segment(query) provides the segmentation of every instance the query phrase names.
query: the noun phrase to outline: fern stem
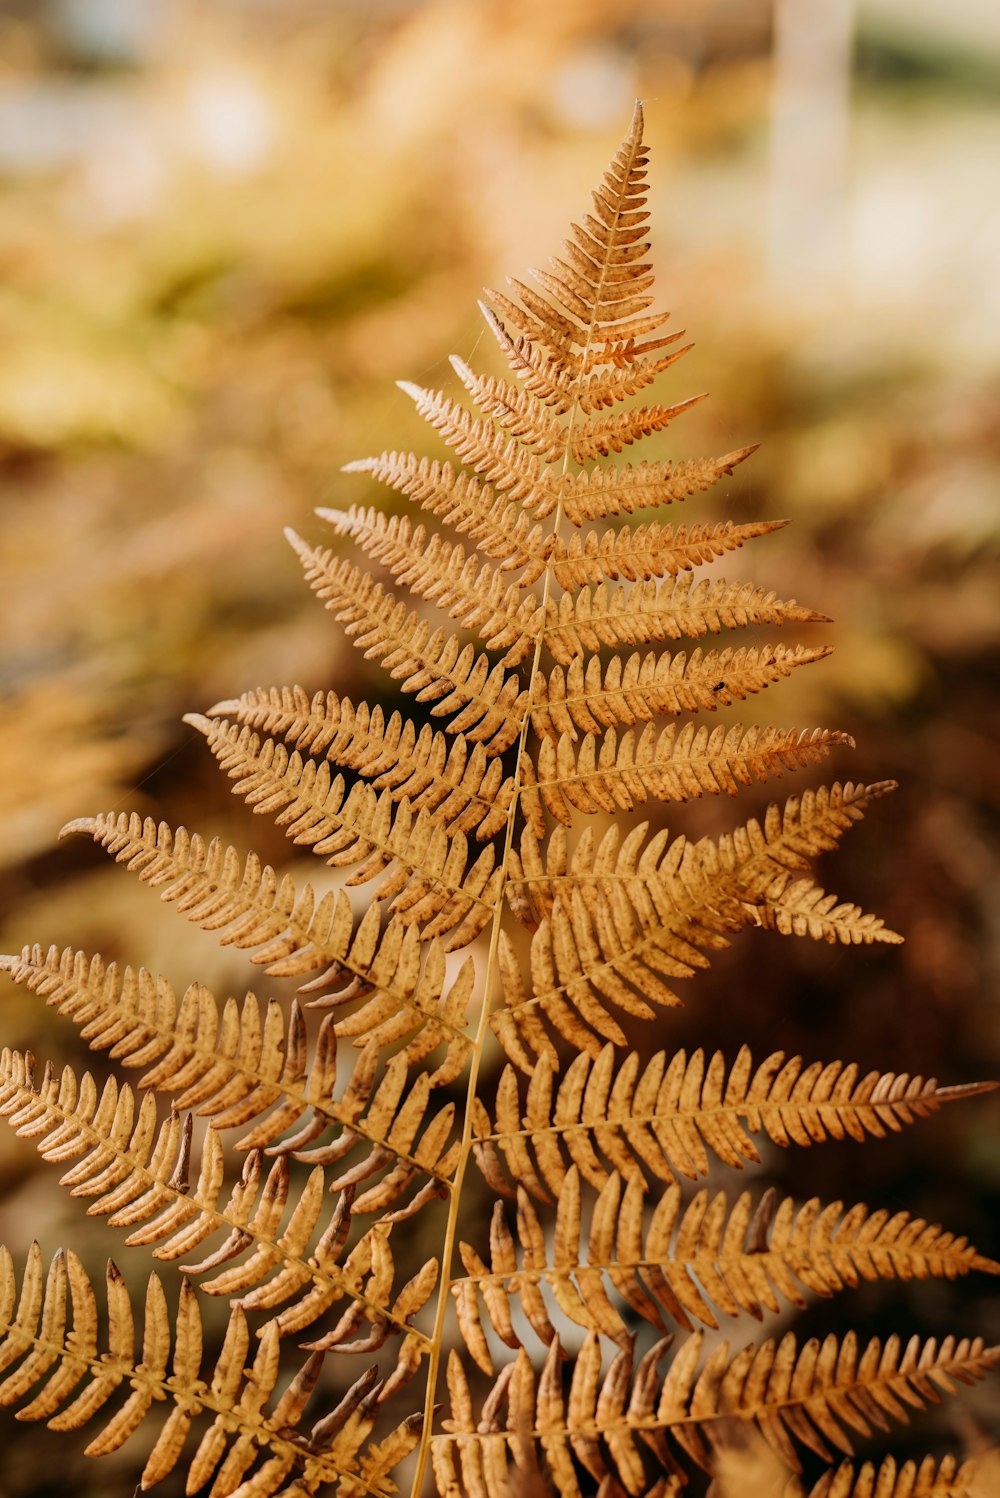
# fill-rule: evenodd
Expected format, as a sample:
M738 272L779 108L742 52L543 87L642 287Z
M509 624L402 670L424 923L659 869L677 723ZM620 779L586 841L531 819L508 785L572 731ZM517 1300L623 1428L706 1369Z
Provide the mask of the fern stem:
M484 977L483 1000L470 1067L458 1167L454 1176L444 1243L442 1251L440 1285L428 1365L423 1439L419 1448L411 1498L419 1498L427 1462L441 1359L444 1326L452 1282L451 1269L457 1234L464 1177L472 1151L474 1111L484 1044L489 1026L498 949L505 906L505 891L521 787L522 770L531 723L532 699L538 677L545 632L541 632L535 642L528 680L526 707L517 745L511 802L507 815L500 871L502 880L492 923L489 949ZM556 504L550 536L557 539L564 515L564 498L571 457L573 429L580 414L579 394L575 392L565 428L565 446L558 479ZM593 346L607 273L606 259L595 290L594 307L580 361L582 371ZM642 148L642 109L637 99L631 129L631 160L624 176L627 185L631 163ZM551 557L546 562L539 617L545 618L554 579L555 563ZM616 224L621 212L620 207L615 210Z
M482 1005L470 1065L458 1166L453 1178L445 1237L441 1258L441 1277L428 1365L424 1419L425 1439L421 1442L411 1498L419 1498L430 1448L430 1434L436 1401L436 1389L441 1359L444 1326L452 1283L451 1268L457 1234L464 1177L472 1151L474 1103L478 1095L478 1081L485 1041L490 1021L497 955L505 906L504 897L520 792L522 768L531 721L530 703L541 657L543 638L540 634L535 644L528 682L528 703L519 735L513 778L513 791L506 821L503 850L500 866L502 878L491 928L490 944L484 977ZM552 535L558 535L562 517L562 482L568 470L569 457L568 444L560 476L560 493L555 510ZM541 609L547 604L553 578L553 565L550 561L545 568ZM578 408L575 403L569 425L570 430Z

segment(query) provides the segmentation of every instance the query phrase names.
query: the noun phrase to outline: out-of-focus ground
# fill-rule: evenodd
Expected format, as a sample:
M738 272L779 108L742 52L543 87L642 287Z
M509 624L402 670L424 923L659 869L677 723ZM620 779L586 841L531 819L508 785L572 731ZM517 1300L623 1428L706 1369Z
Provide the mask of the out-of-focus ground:
M850 728L860 747L835 765L839 775L901 782L824 869L828 887L879 912L908 938L903 949L834 951L760 935L724 957L656 1043L787 1051L963 1080L1000 1074L998 845L1000 341L1000 12L987 2L770 5L735 0L364 3L195 4L180 0L38 0L0 6L0 950L34 941L73 944L239 993L247 971L87 845L55 843L65 819L112 808L141 810L288 861L281 835L233 802L200 740L179 717L252 685L295 681L361 696L385 690L311 598L280 532L287 523L318 537L312 507L372 496L341 464L384 448L429 445L394 378L449 382L448 353L487 356L475 296L554 250L626 126L635 95L645 99L660 296L698 345L664 383L671 399L708 388L713 398L673 427L665 451L685 456L763 442L732 483L688 505L687 518L791 517L795 524L726 568L834 615L835 656L767 701L776 722ZM895 1140L766 1158L764 1173L794 1191L922 1212L998 1253L1000 1114L988 1098L953 1110ZM979 1332L1000 1341L1000 1302L989 1280L859 1290L806 1313L803 1328ZM0 1133L1 1224L18 1249L30 1235L119 1251L111 1230L86 1223L30 1148ZM68 1450L60 1474L37 1470L37 1431L4 1446L0 1494L99 1493L112 1479ZM2 1039L60 1061L82 1059L72 1028L5 983ZM920 1451L970 1438L950 1406L891 1444ZM677 825L715 831L748 812L715 804L687 811ZM995 1385L965 1402L986 1427L998 1409Z

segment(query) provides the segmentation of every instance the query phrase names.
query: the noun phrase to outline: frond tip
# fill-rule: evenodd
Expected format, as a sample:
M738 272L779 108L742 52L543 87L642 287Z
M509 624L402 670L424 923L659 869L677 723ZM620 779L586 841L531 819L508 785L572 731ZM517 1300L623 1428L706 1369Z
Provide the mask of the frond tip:
M761 1159L753 1136L761 1133L778 1146L807 1148L826 1142L885 1137L930 1116L943 1105L996 1089L995 1082L942 1087L934 1078L873 1071L863 1074L857 1064L811 1062L777 1051L756 1066L744 1045L729 1068L722 1053L656 1051L647 1061L632 1050L617 1065L614 1047L607 1044L595 1059L581 1053L561 1072L550 1054L539 1057L522 1098L516 1067L506 1066L496 1088L495 1123L482 1100L476 1102L473 1120L475 1158L492 1188L504 1196L513 1196L515 1181L539 1201L557 1201L571 1165L598 1191L606 1186L613 1168L627 1181L645 1182L647 1175L670 1184L677 1173L695 1181L710 1172L710 1154L734 1170Z

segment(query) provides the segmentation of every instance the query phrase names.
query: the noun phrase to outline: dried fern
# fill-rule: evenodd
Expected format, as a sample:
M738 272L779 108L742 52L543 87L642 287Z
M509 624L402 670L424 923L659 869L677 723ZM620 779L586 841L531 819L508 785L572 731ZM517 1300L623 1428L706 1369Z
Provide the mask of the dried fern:
M0 1114L62 1172L62 1185L166 1264L185 1260L176 1309L150 1276L140 1357L125 1282L108 1267L106 1349L91 1281L74 1253L58 1253L45 1281L36 1245L18 1291L9 1253L0 1260L0 1401L64 1431L115 1405L89 1453L120 1446L157 1402L172 1406L141 1477L145 1487L179 1466L191 1424L209 1423L186 1467L188 1492L210 1482L213 1498L421 1492L431 1471L441 1495L667 1498L751 1430L792 1474L803 1446L831 1465L812 1498L961 1498L967 1465L834 1466L856 1439L990 1370L1000 1353L976 1342L773 1338L732 1353L697 1328L803 1305L865 1281L998 1271L962 1237L900 1211L683 1187L682 1180L758 1160L757 1135L785 1147L881 1137L981 1089L833 1062L668 1049L661 1020L694 974L748 926L853 945L900 940L879 918L819 887L811 868L891 785L836 783L792 797L718 838L687 839L626 818L637 807L714 795L815 766L851 742L837 730L702 721L825 657L827 647L760 640L705 645L706 637L822 621L823 616L756 584L694 574L775 530L783 522L612 523L708 491L754 452L751 445L714 459L603 461L670 425L702 397L629 405L687 351L652 308L641 111L558 258L483 311L514 379L453 364L473 409L443 391L401 386L454 456L447 462L391 451L349 465L401 495L406 514L356 504L319 515L409 598L340 553L291 535L307 578L353 642L413 699L414 716L295 687L256 688L191 718L242 798L318 858L315 888L215 840L123 812L72 822L194 923L243 951L274 980L296 979L302 999L216 997L199 983L178 997L166 978L76 951L28 947L2 964L140 1080L138 1090L6 1050L0 1059ZM354 1373L308 1432L300 1423L326 1353L352 1353ZM229 1327L212 1367L202 1373L201 1293L230 1299ZM416 1220L437 1250L404 1274L396 1261ZM304 1337L308 1357L275 1401L283 1345ZM346 889L360 886L367 904L358 918Z

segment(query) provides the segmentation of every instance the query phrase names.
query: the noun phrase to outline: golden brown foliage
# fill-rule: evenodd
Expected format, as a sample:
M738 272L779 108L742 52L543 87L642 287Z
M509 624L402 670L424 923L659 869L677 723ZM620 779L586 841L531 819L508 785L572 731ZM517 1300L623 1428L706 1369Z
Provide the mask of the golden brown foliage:
M437 722L294 687L257 688L191 718L246 802L335 872L302 887L255 856L129 812L72 821L183 914L325 1011L313 1037L300 1001L225 998L75 951L27 947L3 966L78 1024L91 1046L142 1072L140 1093L3 1052L0 1113L64 1171L62 1184L163 1261L186 1259L176 1312L151 1276L138 1358L129 1296L114 1265L107 1272L107 1351L99 1352L97 1298L77 1256L58 1253L44 1286L39 1248L32 1249L19 1296L9 1254L0 1264L2 1399L59 1430L81 1426L122 1390L131 1392L87 1450L110 1451L133 1433L154 1401L173 1405L142 1476L147 1486L176 1468L195 1417L214 1417L188 1466L190 1492L212 1479L212 1497L419 1492L431 1470L443 1497L674 1495L691 1463L712 1471L735 1430L754 1431L791 1473L803 1446L831 1466L816 1495L959 1494L959 1468L832 1468L854 1439L988 1372L1000 1355L977 1340L775 1336L733 1352L695 1328L826 1297L863 1280L948 1277L998 1268L956 1234L901 1211L682 1187L716 1159L735 1169L758 1158L755 1134L783 1146L879 1137L978 1089L792 1057L653 1050L645 1027L681 1001L677 990L747 926L855 945L900 940L877 918L819 888L810 869L891 785L839 782L792 797L721 836L693 840L626 820L637 805L722 795L820 762L852 741L835 730L701 721L824 657L827 648L766 642L676 651L664 643L823 618L754 584L693 573L776 529L776 523L591 526L681 500L716 485L755 449L687 461L601 462L663 429L695 403L625 405L685 353L652 305L641 111L551 269L493 299L485 317L518 383L454 364L475 411L443 392L402 384L458 464L389 451L354 465L400 493L420 518L360 507L320 514L445 624L339 553L290 536L308 579L354 644ZM363 1365L329 1415L299 1428L325 1353L349 1353ZM232 1301L222 1352L203 1375L199 1291ZM310 1356L276 1400L282 1339L306 1334ZM409 1224L435 1240L435 1253L404 1271ZM365 885L361 915L347 890Z

